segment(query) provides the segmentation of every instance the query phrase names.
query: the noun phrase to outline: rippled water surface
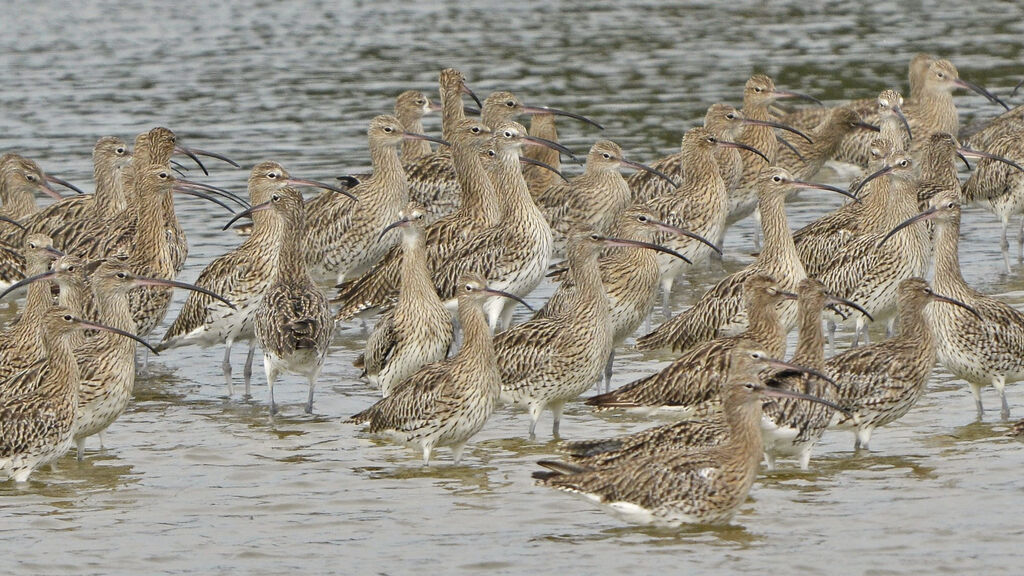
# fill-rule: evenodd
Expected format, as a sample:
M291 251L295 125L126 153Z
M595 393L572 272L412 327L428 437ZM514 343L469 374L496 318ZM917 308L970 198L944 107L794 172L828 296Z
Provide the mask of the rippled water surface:
M555 454L546 414L537 443L524 440L529 419L521 412L502 408L470 445L463 466L453 467L445 449L429 469L409 450L373 441L340 420L370 405L377 395L350 365L366 335L357 324L339 330L319 384L315 417L303 416L304 382L289 376L278 386L283 415L269 422L262 373L256 374L252 400L227 399L219 368L221 350L176 349L151 360L130 409L108 432L104 452L93 439L85 462L65 458L56 471L40 470L27 485L0 484L0 571L13 574L170 573L578 573L725 572L830 573L1017 573L1021 559L1024 444L1007 438L994 412L977 424L967 387L939 368L923 401L904 419L877 432L870 455L852 455L850 434L828 433L806 474L787 461L779 472L762 475L730 528L668 531L629 527L570 496L533 486L534 460ZM536 3L475 2L86 2L76 8L51 0L8 0L0 24L0 151L16 150L36 159L49 172L85 185L91 177L90 150L97 137L112 134L127 138L156 124L171 127L187 144L229 154L248 168L261 159L276 158L298 176L325 179L368 167L364 130L371 116L390 111L393 97L408 87L434 92L439 68L460 67L477 93L510 88L526 101L569 109L599 120L607 130L561 123L562 140L582 153L598 136L614 139L635 159L653 159L677 148L680 136L716 100L739 104L743 82L754 71L766 71L782 86L833 100L874 96L883 87L905 87L906 63L919 50L951 57L965 77L1006 96L1020 78L1024 8L1017 3L856 2L821 10L796 2L699 3L582 1ZM1002 274L994 217L973 209L966 212L961 253L968 282L1015 303L1024 302L1022 267ZM192 248L183 279L192 280L211 259L239 241L219 228L228 215L186 199L178 205ZM621 434L646 424L639 420L591 413L570 404L561 430L567 439ZM615 385L652 372L667 361L620 349ZM731 271L748 262L752 221L729 232L725 266ZM805 194L788 208L794 227L821 215L835 200ZM723 274L720 270L696 270L675 297L676 308L687 305ZM975 95L957 97L964 124L999 112ZM207 181L243 192L247 173L215 164ZM1016 415L1024 415L1024 391L1009 387ZM529 298L539 305L553 289L545 284ZM850 177L827 172L818 178L842 184ZM439 134L439 121L431 117L426 129Z

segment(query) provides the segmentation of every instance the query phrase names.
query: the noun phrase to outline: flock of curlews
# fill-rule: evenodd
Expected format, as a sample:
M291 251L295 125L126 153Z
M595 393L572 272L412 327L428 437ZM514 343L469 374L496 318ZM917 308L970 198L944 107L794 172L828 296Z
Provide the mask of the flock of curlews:
M762 461L771 469L779 457L796 457L806 470L814 444L830 426L853 430L856 448L867 449L873 430L905 415L920 398L936 361L969 384L982 419L982 389L991 384L1000 394L1002 419L1010 418L1004 385L1024 377L1024 313L969 286L960 274L958 251L961 204L980 203L1002 218L1004 256L1009 219L1024 210L1024 117L1020 108L1009 110L969 137L961 137L953 91L966 87L1005 107L1000 98L960 78L951 62L922 54L911 60L907 98L892 89L841 106L779 107L779 100L811 97L779 89L762 73L746 81L740 108L713 103L700 126L685 132L678 152L647 165L631 160L610 140L593 143L582 174L568 180L560 171L562 158L581 162L557 141L556 119L569 118L600 128L588 118L495 92L481 102L454 68L440 71L440 105L415 90L399 95L394 114L373 117L367 132L373 171L332 185L295 177L274 160L257 164L248 176L248 200L221 188L182 179L177 153L202 166L199 156L227 157L184 147L167 128L153 128L129 143L106 136L94 145L95 193L60 197L50 183L74 187L13 152L0 157L0 276L7 293L28 286L22 313L0 336L0 469L19 483L76 445L81 459L87 437L102 433L131 402L138 343L155 352L178 346L225 344L223 368L229 396L234 392L230 353L236 340L249 344L243 382L248 395L254 351L262 349L271 416L278 411L273 388L281 373L302 374L308 381L307 413L312 411L315 385L337 323L377 315L357 364L384 398L349 420L421 450L425 464L438 446L451 447L455 461L502 401L527 408L532 439L542 412L551 411L556 438L563 407L597 384L600 393L584 400L595 409L676 414L677 419L626 437L562 443L564 459L541 462L538 483L581 495L634 522L666 524L728 522L746 498ZM176 192L242 208L224 229L243 217L243 242L206 266L194 285L173 280L185 265L189 245L173 209ZM674 279L690 266L716 258L729 225L752 214L760 221L759 253L751 265L722 279L691 307L672 316L668 298ZM665 323L635 341L639 350L672 349L677 359L657 373L609 391L615 351L651 316L660 289ZM786 223L785 200L800 189L842 194L851 200L796 232ZM523 323L510 326L512 311L547 275L561 283L548 302ZM847 190L810 182L827 161L847 162L867 170ZM191 291L179 314L155 346L145 340L163 323L175 287ZM839 322L856 329L854 347L836 355L834 333ZM442 138L423 135L422 117L435 108L442 112ZM867 325L887 321L890 338L871 344ZM957 161L980 158L965 184L958 179ZM787 334L796 326L799 346L785 362ZM564 241L566 261L552 266L552 254ZM56 200L40 210L34 200L39 192ZM306 201L302 186L321 190ZM529 115L529 131L515 120ZM480 109L464 106L467 94Z

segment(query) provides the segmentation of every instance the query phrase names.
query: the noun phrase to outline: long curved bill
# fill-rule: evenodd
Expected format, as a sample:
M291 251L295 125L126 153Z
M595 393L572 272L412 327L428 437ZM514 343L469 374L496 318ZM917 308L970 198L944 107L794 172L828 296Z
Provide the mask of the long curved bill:
M830 191L843 195L852 199L856 202L860 201L855 195L848 191L834 186L824 184L807 182L798 180L792 180L789 185L796 187L803 188L816 189Z
M969 89L983 96L992 103L1000 105L1006 110L1010 110L1010 107L993 94L981 86L959 78L953 82L959 86Z
M462 82L461 92L470 96L472 100L476 103L478 107L482 108L482 102L474 92L463 83Z
M781 144L787 148L801 161L805 161L805 159L795 146L780 135L776 135L776 140Z
M964 156L979 158L986 158L1007 164L1024 173L1024 167L1022 167L1017 163L1004 157L971 149L961 146L958 150L959 153Z
M583 164L583 162L566 147L556 142L540 137L528 135L525 135L521 137L525 143L547 147L557 151L567 156L574 162L578 164Z
M1022 85L1024 85L1024 80L1022 80L1016 84L1011 94L1011 96L1016 96L1018 92Z
M721 140L718 140L717 144L721 146L735 148L745 150L755 154L763 159L767 163L772 164L765 154L756 148L752 146L741 143Z
M769 386L758 386L757 388L764 396L780 397L784 397L809 401L823 405L844 414L850 414L849 410L829 401L816 396ZM838 389L838 384L826 377L824 379ZM820 373L812 373L814 376L819 377Z
M858 311L872 323L874 320L873 316L865 309L860 305L854 302L831 294L826 294L826 306L847 306Z
M766 359L765 363L768 367L780 372L796 372L808 374L822 379L837 388L840 386L829 376L818 370L789 362L775 359ZM835 409L840 410L845 412L845 410L833 404L829 403ZM777 389L772 390L781 391Z
M558 109L544 106L521 106L521 112L525 114L549 114L571 118L591 125L601 130L605 128L600 124L584 116Z
M250 203L246 200L238 195L225 189L207 184L179 178L176 180L176 184L193 189L217 195L230 200L238 204L244 208L250 207Z
M530 164L550 171L558 175L564 182L568 183L569 179L561 172L552 166L539 160L524 156L520 156L520 162L524 164Z
M654 219L648 219L648 223L658 229L671 234L682 235L696 240L708 246L721 256L723 252L721 248L703 236L686 229L679 227Z
M892 172L896 167L887 165L864 178L852 192L855 197L859 196L860 191L862 190L867 183L879 177Z
M813 141L811 137L799 130L791 126L778 122L758 120L754 119L745 118L740 121L744 124L766 126L790 132L799 136L809 143L813 144Z
M620 162L625 165L630 167L650 173L670 183L673 187L677 187L678 185L672 178L663 172L654 168L641 163L620 158Z
M187 186L182 186L178 184L180 180L172 186L172 190L179 193L203 199L216 204L227 210L227 211L234 214L234 210L228 204L213 196Z
M381 232L378 236L378 242L382 240L385 235L394 228L406 225L411 221L406 218L402 218L398 220L387 225Z
M936 293L933 292L933 296L936 300L963 308L980 320L984 320L977 310L971 306L957 299Z
M254 213L270 209L273 204L269 201L268 201L252 207L236 214L223 226L222 230L226 230L239 219L250 216Z
M60 185L73 191L84 196L85 192L76 186L63 179L46 174L45 179L50 182Z
M691 265L692 261L685 256L678 252L669 248L656 244L645 242L626 239L607 237L598 237L603 245L614 247L638 247L652 250L670 255L682 260Z
M321 182L312 180L297 178L289 178L286 182L291 185L298 185L324 189L345 195L358 202L358 197L346 189L338 187ZM351 177L347 177L351 180L346 180L347 185L353 185L348 183L353 181L357 184L359 183L358 179Z
M0 221L8 223L13 225L18 228L22 230L27 230L27 228L16 220L5 216L0 215Z
M0 300L1 300L10 293L14 292L23 287L34 282L47 279L53 278L56 274L55 270L51 270L46 272L25 278L15 283L10 286L0 294Z
M84 320L79 318L75 318L76 322L83 327L88 328L105 331L120 335L124 337L129 338L141 344L155 354L159 354L158 350L155 348L144 339L136 335L129 332L112 327L108 325Z
M435 137L423 134L408 132L402 132L402 139L413 140L422 140L436 143L441 145L450 147L451 145L448 141Z
M162 286L179 288L201 293L209 296L222 302L232 309L237 309L233 303L223 296L215 292L199 286L190 283L173 280L155 278L140 276L134 276L134 282L136 286Z
M880 248L883 245L893 236L901 230L920 221L931 219L935 217L940 212L940 208L933 206L906 220L899 224L886 234L876 246L876 248Z
M863 121L859 121L855 123L855 127L862 129L874 132L880 132L880 127L876 125Z
M235 168L239 168L241 167L238 163L231 159L221 154L195 148L188 148L194 155L204 156L220 160L227 163Z
M824 104L818 99L812 96L799 92L784 90L776 90L772 92L776 99L783 98L790 98L808 100L820 106L824 107Z
M174 147L173 152L185 155L198 165L205 175L209 175L208 171L198 157L191 149L179 145Z
M893 106L891 109L897 116L901 121L907 133L908 139L912 140L913 138L912 132L908 121L902 110L900 106Z
M524 300L518 296L511 293L500 290L489 288L484 288L483 291L494 295L512 299L520 303L526 307L530 312L535 310Z

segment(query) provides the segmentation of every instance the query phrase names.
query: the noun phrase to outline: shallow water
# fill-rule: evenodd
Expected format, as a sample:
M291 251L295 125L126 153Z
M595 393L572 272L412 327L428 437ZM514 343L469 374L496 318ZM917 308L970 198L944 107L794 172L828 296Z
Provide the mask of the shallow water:
M166 573L412 573L648 573L665 568L689 572L917 573L1012 572L1020 562L1023 443L1003 437L1006 426L991 412L978 424L966 387L938 368L924 399L905 418L875 434L870 455L852 455L850 434L826 434L806 474L787 461L779 472L761 475L732 527L670 531L630 527L570 496L533 486L534 460L555 454L546 414L537 443L524 440L529 419L521 411L501 409L468 448L464 466L453 467L445 449L427 469L411 451L372 440L341 421L377 398L351 365L365 336L357 324L339 330L320 380L314 417L302 415L305 384L289 376L277 388L284 413L270 423L261 371L254 378L253 399L227 398L219 369L221 350L176 349L151 360L128 412L109 430L102 453L93 439L85 462L66 457L56 472L40 470L27 485L0 484L0 572L21 574ZM769 72L779 85L830 100L875 96L881 87L905 87L906 64L915 52L928 51L954 59L963 76L1005 97L1020 78L1022 5L1011 2L950 6L942 3L865 1L824 11L795 2L739 2L724 6L669 2L554 2L530 7L500 2L388 4L369 2L247 3L96 1L70 11L63 2L12 0L0 22L0 151L16 150L38 160L45 170L84 185L91 178L90 149L96 138L112 133L127 138L156 124L170 126L187 144L228 154L247 167L264 158L278 159L297 176L322 179L366 169L365 128L372 115L391 111L393 96L408 87L434 92L439 68L458 66L479 94L509 88L527 100L589 115L607 126L603 134L583 125L560 123L563 142L582 153L598 136L614 139L635 159L650 160L677 148L682 131L698 122L708 104L722 99L738 105L743 83L753 70ZM968 282L1017 304L1024 302L1024 266L1002 274L995 219L973 208L965 213L962 258ZM218 229L227 216L187 198L178 204L193 249L182 279L193 280L210 260L239 239ZM601 437L643 427L641 420L595 414L573 403L561 427L565 438ZM727 235L725 266L732 271L747 262L753 223L746 220ZM615 385L654 371L666 361L619 350ZM804 193L788 210L794 228L821 214L837 200ZM674 306L684 307L721 276L721 271L697 270L679 287ZM247 173L212 163L208 182L243 192ZM1000 111L972 94L957 98L964 124ZM1024 393L1010 386L1011 403L1020 416ZM538 305L552 292L545 284L528 299ZM244 354L236 350L236 379ZM426 129L440 132L434 116Z

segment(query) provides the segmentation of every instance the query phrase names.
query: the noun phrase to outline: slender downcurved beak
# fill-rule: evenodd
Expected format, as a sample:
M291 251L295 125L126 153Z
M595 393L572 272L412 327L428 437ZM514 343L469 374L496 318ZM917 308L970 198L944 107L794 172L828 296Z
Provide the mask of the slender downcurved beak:
M1022 80L1016 84L1011 94L1011 96L1016 96L1018 92L1022 85L1024 85L1024 80Z
M967 157L958 150L955 153L958 158L964 163L966 170L971 172L972 168L967 159Z
M790 185L795 187L802 188L816 189L830 191L837 193L850 198L857 202L860 200L855 195L848 191L837 187L824 184L807 182L798 180L790 180Z
M850 414L849 410L838 405L830 401L812 395L769 386L760 385L756 388L764 395L774 397L785 397L809 401L820 404L842 413L846 414ZM838 389L838 384L827 377L822 378ZM822 377L819 372L807 372L817 377Z
M798 294L792 292L781 290L779 290L776 292L786 300L798 300Z
M136 335L129 332L112 327L108 325L84 320L79 318L74 319L81 327L105 331L123 336L131 339L143 345L155 354L159 354L158 350L155 348L144 339Z
M356 201L358 201L357 196L345 189L317 181L298 178L289 178L286 182L287 184L292 185L306 186L328 190L334 192L343 194ZM358 184L358 180L352 177L339 177L339 179L344 178L350 178L346 182L354 181Z
M853 125L857 128L875 132L880 132L880 127L876 125L863 121L858 121Z
M424 113L434 112L442 110L442 105L438 102L428 101L428 102L425 108Z
M838 388L838 384L832 378L820 371L814 369L789 362L776 359L765 359L764 362L768 367L780 372L795 372L808 374L822 379ZM833 404L829 403L834 409L846 411L841 408ZM772 390L781 391L773 388Z
M470 96L472 100L476 103L479 108L483 107L481 100L478 97L472 90L468 88L465 83L462 83L461 88L461 92Z
M556 142L540 137L529 135L525 135L521 137L525 144L543 146L555 150L565 155L575 163L580 164L584 163L566 147Z
M779 122L757 120L753 119L743 118L741 122L744 124L768 126L790 132L799 136L809 143L813 144L813 140L808 135L793 127Z
M494 295L503 297L515 300L525 306L530 312L535 310L524 300L518 296L508 292L491 288L484 288L483 291Z
M865 309L855 302L841 298L831 294L826 294L826 306L835 305L848 306L858 311L870 321L873 322L874 320L873 316Z
M44 250L53 257L53 259L59 258L65 256L65 252L51 246L47 246Z
M208 171L195 153L190 149L179 145L174 147L173 152L185 155L198 165L205 175L209 175Z
M599 236L599 241L606 246L615 247L636 247L648 249L668 254L682 260L691 265L692 261L678 252L669 248L656 244L645 242L618 238Z
M4 216L0 215L0 221L8 223L13 225L18 228L22 230L27 230L27 228L23 225L17 221L11 218Z
M45 175L45 179L50 182L60 185L73 191L80 194L84 195L86 193L76 186L60 178L52 176L48 174Z
M787 148L801 161L805 161L805 159L795 146L789 142L782 136L777 134L775 139L781 144Z
M239 164L233 160L221 154L207 151L195 148L188 148L194 155L204 156L220 160L227 163L235 168L240 168Z
M722 249L701 235L685 229L657 220L648 218L648 223L658 229L668 233L685 236L696 240L708 246L721 256L723 254Z
M867 183L879 177L889 173L895 170L894 166L887 165L864 178L851 193L856 197L858 197L860 192Z
M717 140L717 145L719 146L735 148L745 150L755 154L763 159L766 163L771 164L771 162L765 154L756 148L746 144L735 142L721 140Z
M913 140L911 128L907 119L902 110L900 106L892 106L891 109L897 116L901 121L907 133L908 139Z
M644 171L654 175L670 183L673 187L677 187L678 185L672 178L663 172L647 165L622 158L619 158L620 162L624 165L631 167L635 169Z
M524 164L530 164L550 171L558 175L564 182L568 183L569 179L561 172L550 165L538 160L524 156L520 156L520 162Z
M957 152L964 156L979 158L986 158L1007 164L1024 173L1024 167L1022 167L1017 163L1004 157L971 149L961 146Z
M940 211L940 207L929 207L929 208L899 224L886 234L876 246L876 248L879 248L887 242L894 235L901 230L920 221L931 219L937 216Z
M175 183L177 185L217 195L230 200L245 208L250 207L250 203L240 196L225 189L207 184L184 179L177 179Z
M824 107L824 104L818 99L812 96L806 94L793 91L781 90L777 89L773 91L773 95L776 99L789 98L801 99L810 101L820 106Z
M180 288L197 292L207 295L222 302L232 309L236 309L236 306L230 301L218 293L190 283L173 280L155 278L140 276L134 276L133 281L136 286L160 286Z
M953 82L958 86L969 89L983 96L992 103L1000 105L1006 110L1010 110L1010 107L993 94L981 86L967 81L960 78L958 78Z
M522 106L520 109L522 114L549 114L571 118L591 125L601 130L605 130L602 125L584 116L558 109L544 106Z
M0 294L0 301L7 295L27 285L35 282L41 280L53 278L57 273L53 269L46 272L25 278L15 283L10 286Z
M411 221L407 218L402 218L398 220L387 225L381 232L378 236L378 242L382 240L385 235L394 228L408 225Z
M448 141L435 137L423 134L408 132L402 132L402 138L408 140L421 140L436 143L445 146L450 147L451 145Z
M200 198L219 205L230 213L234 213L234 210L228 204L213 196L200 191L200 190L185 186L179 185L180 179L172 187L172 191L191 196Z
M238 220L244 217L250 216L254 213L270 209L272 205L271 200L257 205L238 213L223 226L222 230L226 230Z
M984 320L978 311L973 307L957 299L933 292L932 295L935 300L954 305L962 308L967 311L980 320Z

